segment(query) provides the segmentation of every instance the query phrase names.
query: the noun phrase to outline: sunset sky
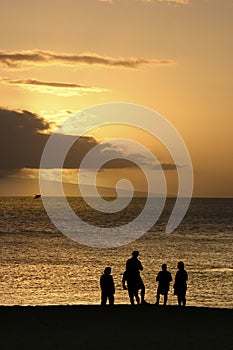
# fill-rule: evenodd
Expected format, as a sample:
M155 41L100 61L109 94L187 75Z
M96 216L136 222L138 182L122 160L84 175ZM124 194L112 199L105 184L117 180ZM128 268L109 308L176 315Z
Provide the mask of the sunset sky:
M232 161L233 139L232 135L233 127L233 0L111 0L66 0L48 1L10 0L1 2L0 43L0 144L1 148L0 195L32 194L38 191L37 182L39 162L43 148L50 133L69 116L93 105L112 102L127 102L142 105L157 111L171 122L182 136L189 150L193 164L195 181L194 196L203 197L233 197L233 165ZM169 193L174 194L176 190L176 171L169 155L160 143L139 131L126 130L126 135L134 134L136 139L142 142L154 152L163 166L168 182ZM113 187L116 180L127 173L133 176L137 190L144 191L140 171L119 163L102 170L99 179L99 186ZM81 154L101 140L123 135L121 127L98 130L80 140ZM63 175L66 182L73 182L75 172L67 167ZM86 118L80 121L80 130L89 123Z

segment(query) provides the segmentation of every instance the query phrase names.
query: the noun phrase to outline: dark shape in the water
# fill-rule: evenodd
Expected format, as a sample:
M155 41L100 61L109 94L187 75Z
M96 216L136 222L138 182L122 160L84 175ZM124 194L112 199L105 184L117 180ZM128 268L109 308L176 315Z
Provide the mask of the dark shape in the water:
M35 194L34 199L37 199L41 197L41 194Z

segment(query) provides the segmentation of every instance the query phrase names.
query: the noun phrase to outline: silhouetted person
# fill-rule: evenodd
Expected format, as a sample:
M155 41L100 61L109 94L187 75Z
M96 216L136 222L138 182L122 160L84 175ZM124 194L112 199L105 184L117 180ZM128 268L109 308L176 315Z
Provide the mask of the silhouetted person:
M136 300L137 304L140 304L140 299L138 295L138 290L136 287L134 290L133 286L130 286L128 289L128 283L127 272L125 271L123 275L122 281L122 285L124 290L128 290L128 292L131 304L134 305L134 297ZM126 285L127 282L127 287Z
M107 301L107 299L109 300L109 304L112 305L114 304L114 300L115 288L113 278L111 274L111 267L106 267L104 271L104 273L100 278L101 296L101 304L102 306L106 305Z
M132 305L134 305L134 297L138 290L141 290L141 304L147 304L145 300L145 288L144 284L140 275L140 271L144 270L141 263L138 259L139 252L137 251L133 251L132 254L132 258L128 259L126 263L126 276L127 280L128 292L131 304Z
M167 301L167 299L170 283L172 280L171 272L167 271L167 266L166 264L162 264L162 269L158 274L156 278L156 281L159 282L157 290L157 297L156 304L159 305L160 295L163 295L164 297L164 301L163 305L166 305Z
M178 301L178 305L181 306L183 305L184 307L186 304L186 297L187 285L188 275L185 269L184 268L184 263L181 261L179 261L177 266L178 270L175 277L174 290L174 295L177 295Z

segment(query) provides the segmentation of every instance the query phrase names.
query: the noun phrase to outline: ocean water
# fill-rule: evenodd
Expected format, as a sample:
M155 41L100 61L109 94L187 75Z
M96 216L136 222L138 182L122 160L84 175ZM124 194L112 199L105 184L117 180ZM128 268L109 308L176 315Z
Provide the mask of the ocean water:
M173 233L165 233L165 227L174 204L174 199L168 198L165 208L157 224L148 232L136 241L124 246L108 249L98 249L81 245L69 239L57 230L51 222L44 209L41 199L35 200L29 197L0 197L0 305L33 305L100 304L99 278L106 266L111 266L116 288L115 303L124 304L129 303L127 291L122 290L121 282L126 260L130 257L133 250L140 250L140 259L144 268L142 276L146 289L146 300L151 303L155 302L157 284L155 278L163 263L167 263L168 269L174 278L178 261L183 260L189 276L187 296L187 305L197 306L233 308L233 261L232 257L233 241L233 199L193 199L189 209L183 221ZM145 202L143 198L136 198L123 213L111 215L101 215L86 206L81 198L69 198L70 205L83 219L93 224L107 227L129 222L139 213ZM171 285L168 300L168 305L178 304Z

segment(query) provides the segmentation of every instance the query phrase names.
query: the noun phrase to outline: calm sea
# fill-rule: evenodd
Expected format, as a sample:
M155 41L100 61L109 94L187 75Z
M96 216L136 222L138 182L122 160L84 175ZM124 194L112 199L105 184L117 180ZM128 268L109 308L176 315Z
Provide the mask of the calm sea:
M162 263L167 263L169 271L175 276L178 261L183 260L189 276L187 298L187 304L195 306L220 307L233 308L233 261L232 257L233 239L233 199L193 199L188 212L183 221L173 234L164 233L165 227L174 203L174 199L168 199L163 213L159 221L151 230L138 240L125 246L109 249L97 249L84 246L72 241L59 232L50 221L43 207L41 199L35 200L29 197L1 197L0 205L0 305L94 304L98 304L100 300L99 278L106 266L111 266L116 288L115 303L129 303L127 292L121 289L121 282L126 260L131 256L132 250L140 250L140 259L144 268L142 275L146 288L146 300L151 303L155 303L156 287L155 277L160 269ZM88 209L81 198L69 198L70 204L87 221L105 226L124 223L129 220L139 212L144 203L144 199L136 198L124 214L118 215L102 216ZM176 298L171 285L168 304L176 304Z

